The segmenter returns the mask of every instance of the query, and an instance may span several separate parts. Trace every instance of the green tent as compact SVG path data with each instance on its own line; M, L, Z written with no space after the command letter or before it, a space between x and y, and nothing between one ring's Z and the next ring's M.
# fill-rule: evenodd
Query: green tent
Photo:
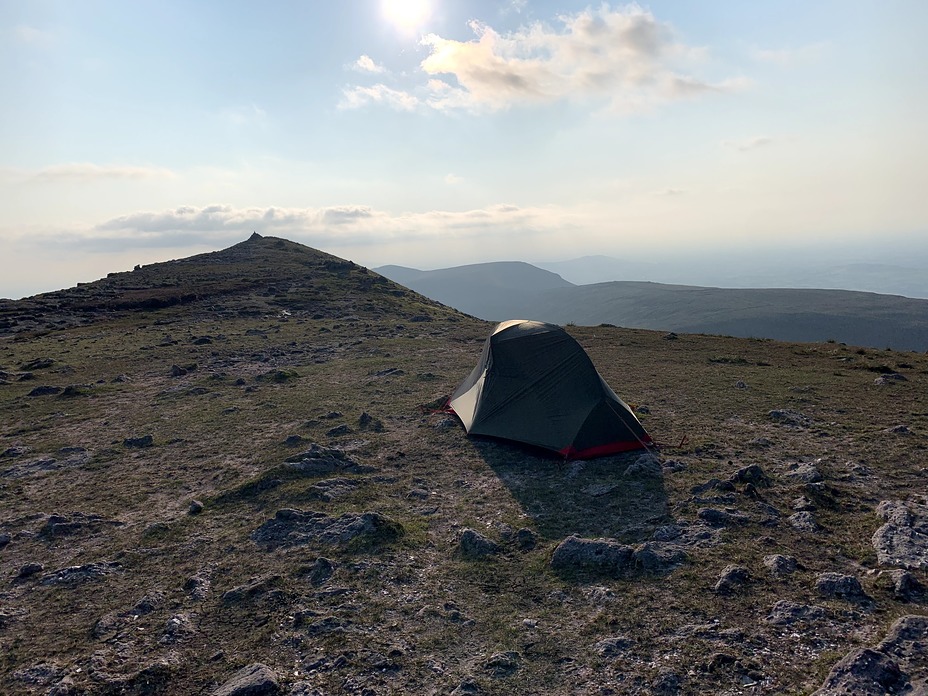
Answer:
M512 320L499 324L486 341L478 364L450 397L449 406L461 420L468 434L508 439L555 451L570 459L584 459L649 447L653 442L630 409L604 381L581 346L559 326L534 321Z

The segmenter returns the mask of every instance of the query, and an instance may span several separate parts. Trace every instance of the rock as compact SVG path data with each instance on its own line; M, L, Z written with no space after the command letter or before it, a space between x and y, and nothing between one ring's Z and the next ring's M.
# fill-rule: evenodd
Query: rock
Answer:
M493 677L500 678L509 676L518 670L521 666L521 655L517 652L511 650L506 652L496 653L484 662L483 667Z
M751 484L758 488L765 488L771 485L769 478L760 466L753 464L740 469L731 476L729 482L736 484Z
M374 467L363 465L352 459L342 450L337 448L326 448L315 443L307 450L287 458L282 466L290 469L294 469L305 475L323 475L334 472L345 473L365 473L376 471Z
M12 534L5 532L0 534L0 549L4 548L10 543L12 539Z
M288 447L294 447L301 444L301 443L305 442L305 438L297 434L295 434L287 437L284 442L284 445Z
M734 383L734 387L738 389L747 389L749 388L747 384L747 383L742 380L739 380Z
M816 534L823 530L818 524L812 512L808 511L800 511L787 518L790 524L797 530L801 532Z
M192 618L187 613L181 613L173 616L167 621L161 638L159 644L170 644L178 642L193 636L196 632Z
M0 452L0 458L12 458L21 456L29 452L29 448L22 446L11 446Z
M402 525L388 517L377 512L345 513L336 519L323 513L290 509L282 509L277 511L275 518L267 521L252 533L251 537L255 542L266 545L270 548L301 545L315 542L328 545L347 545L352 542L359 542L367 544L393 541L404 533Z
M313 586L319 586L325 583L334 573L336 566L331 560L323 557L318 557L314 562L304 569L305 573L302 573Z
M188 514L193 515L198 515L203 511L204 507L202 502L198 500L194 499L190 503L188 509Z
M206 575L197 574L188 578L185 582L183 588L188 594L193 601L202 601L208 596L211 585L210 579Z
M734 484L730 481L722 481L716 478L713 478L706 482L696 485L691 488L691 493L698 495L713 490L724 492L733 492L736 490Z
M837 598L853 602L865 601L869 599L856 577L833 572L826 572L819 575L816 579L815 586L820 595L829 598Z
M623 475L626 477L638 476L655 477L660 476L662 471L659 459L651 454L646 454L641 456L625 470Z
M62 390L62 388L57 386L39 386L31 390L26 396L35 397L59 394Z
M592 646L592 650L601 657L608 658L614 658L624 653L633 645L633 641L626 636L614 636L599 641Z
M635 570L641 573L652 575L660 575L668 573L683 563L687 557L684 551L677 548L656 542L646 542L634 548L632 556L632 562Z
M233 588L223 593L221 600L222 604L228 606L255 602L259 600L275 603L283 598L283 593L279 590L282 580L281 575L270 575Z
M335 437L352 433L352 429L346 424L343 424L332 428L326 432L326 435L330 437Z
M910 681L901 671L897 663L886 655L868 648L854 650L834 666L820 689L814 692L813 696L884 696L888 694L902 694Z
M382 421L371 416L367 412L363 412L359 418L358 425L359 430L363 431L378 432L383 432L384 428Z
M872 543L877 553L877 558L880 565L897 566L911 570L928 570L928 504L914 502L908 503L901 501L882 501L877 508L877 515L886 522L872 536Z
M282 383L290 381L299 377L299 373L293 370L274 369L257 376L255 379L259 382Z
M665 340L678 340L678 335L674 332L667 332L662 338Z
M477 682L472 678L468 677L463 679L455 689L451 692L451 696L477 696L484 693Z
M128 613L130 615L140 616L149 614L161 608L165 599L164 593L158 590L154 590L142 597Z
M107 527L123 526L123 522L104 518L98 515L75 512L69 517L53 514L48 517L45 524L39 531L39 536L46 538L52 538L73 535L83 533L93 533L98 532Z
M188 370L178 365L175 364L171 366L170 373L171 377L177 377L184 376L188 374Z
M41 563L31 562L21 566L16 577L17 580L23 580L33 576L44 571L44 567Z
M763 562L764 566L774 575L778 577L783 577L796 571L798 565L795 557L778 554L770 555L764 557Z
M336 633L343 633L352 625L350 620L333 616L324 616L308 623L305 627L305 632L310 636L318 636Z
M785 475L794 481L805 483L813 483L823 481L823 477L821 473L817 468L814 463L808 462L801 462L792 466L791 470L786 472Z
M529 528L520 528L516 533L516 543L519 549L523 551L528 551L534 549L537 543L537 534Z
M767 414L769 418L779 423L791 427L806 428L812 425L812 419L797 411L786 409L774 409Z
M651 683L651 693L655 696L676 696L682 692L683 684L683 678L676 673L671 671L662 671Z
M762 437L751 439L748 443L749 446L756 449L763 449L772 446L772 443L769 439Z
M237 672L219 688L212 692L212 696L271 696L282 693L276 673L268 667L259 663L255 663L243 668Z
M750 574L746 568L735 565L729 565L724 568L719 579L713 588L716 593L725 595L734 593L745 585L750 581Z
M913 574L906 570L897 569L889 572L889 575L893 584L893 594L896 599L907 602L918 601L925 593L925 588Z
M72 566L58 570L44 576L41 581L41 585L77 585L88 581L101 579L108 575L122 570L121 564L114 562L97 562L78 566Z
M907 435L912 433L909 427L903 424L901 424L885 429L884 432L894 434L898 434Z
M153 444L153 437L150 433L143 436L126 438L123 442L124 446L128 448L140 448L151 447Z
M822 620L826 617L827 613L825 609L819 606L798 604L784 600L780 600L773 605L769 615L764 619L768 623L777 626L791 626L799 622L806 623Z
M611 493L619 488L619 484L598 483L600 484L592 484L581 489L581 493L593 497L601 497Z
M587 570L613 577L620 577L633 568L633 548L605 539L593 540L570 536L559 544L554 551L551 560L551 567L556 570Z
M474 530L466 527L461 533L459 538L458 549L460 555L466 558L475 559L484 558L499 552L500 548L497 544Z
M874 379L874 383L881 386L896 384L896 383L908 381L906 377L899 373L888 373L880 376Z
M749 520L745 515L736 512L734 513L720 510L713 508L700 508L697 513L698 518L703 521L712 526L729 526L746 524Z
M44 358L37 358L22 365L22 370L27 371L45 369L52 366L56 362L52 359L43 357Z

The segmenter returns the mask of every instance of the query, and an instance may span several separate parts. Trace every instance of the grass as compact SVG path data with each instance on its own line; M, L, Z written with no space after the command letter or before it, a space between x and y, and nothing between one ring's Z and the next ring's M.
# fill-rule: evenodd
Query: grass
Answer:
M191 261L119 275L66 296L67 313L108 289L118 295L86 325L8 335L0 341L0 369L14 375L28 362L48 356L56 363L33 371L37 379L0 385L0 450L22 445L29 453L0 460L0 529L15 537L0 553L0 573L11 579L26 562L40 562L49 570L102 560L120 560L124 571L72 588L18 582L4 590L3 607L29 612L0 626L0 690L13 694L25 688L12 672L51 659L88 685L88 673L128 674L172 653L180 663L165 693L203 693L244 664L260 660L277 669L286 683L303 677L325 693L351 682L386 694L449 691L469 675L491 693L565 692L650 683L664 667L677 669L692 692L736 689L737 673L700 669L720 650L747 660L753 646L765 639L771 650L751 657L771 680L766 692L811 692L836 658L857 645L874 644L900 611L924 612L924 605L903 606L863 570L874 566L869 537L879 523L872 511L881 498L905 498L919 488L928 421L928 355L866 351L834 344L804 345L688 334L666 342L662 333L607 327L570 327L606 379L623 399L650 408L643 424L659 441L690 443L662 454L684 465L657 478L623 477L626 458L594 461L579 469L503 443L470 439L421 405L438 406L472 368L491 325L458 315L352 267L300 251L295 260L276 257L293 248L263 239L251 261L240 247L207 283ZM686 563L666 577L637 580L558 576L547 565L553 548L570 532L640 543L658 525L695 519L694 485L728 477L748 464L759 464L774 481L761 495L782 514L778 525L749 524L724 531L721 545L691 550ZM297 547L261 552L248 535L283 506L327 513L378 511L401 523L405 533L392 543L366 548ZM836 602L827 621L792 638L762 621L777 599L816 604L814 577L827 569L857 574L877 601L877 612L854 614ZM835 498L815 512L829 533L815 539L798 533L785 521L803 488L784 476L789 464L817 459ZM293 434L344 450L374 472L302 478L280 464L297 450L283 444ZM32 536L47 514L77 511L118 519L124 526L48 541ZM165 593L165 605L120 630L124 654L90 634L101 615L123 612L155 588ZM223 607L221 593L267 575L280 575L281 600ZM73 446L87 447L91 456L85 464L9 478L2 472ZM463 561L455 553L457 535L468 526L505 545L503 554L486 562ZM300 608L352 621L345 633L311 636L287 618ZM743 594L722 599L711 590L725 564L747 566L755 580ZM745 632L745 645L681 636L682 626L712 622ZM127 309L125 304L201 287L198 300L153 311ZM363 482L346 495L326 501L306 495L316 481L335 476ZM168 619L177 612L193 615L196 635L173 645L159 643ZM768 578L761 562L768 553L789 553L805 568L784 580ZM509 677L493 678L481 665L491 654L512 650L521 654L521 668ZM636 641L629 654L605 661L590 647L605 637L624 634ZM328 583L314 588L298 571L319 556L333 559L337 569ZM91 386L76 398L26 396L38 384ZM785 407L813 419L808 429L778 425L766 414ZM504 537L524 526L540 536L535 550L520 552ZM211 592L198 603L182 588L195 573L210 577ZM909 381L877 386L875 367L891 364ZM760 504L737 492L724 505L757 517ZM150 448L126 449L122 440L150 432L155 440ZM358 428L362 411L384 422L382 433ZM391 654L398 669L377 669L372 653ZM849 477L848 462L868 466L871 477ZM170 366L194 364L197 370L172 378ZM207 503L200 515L187 514L194 497ZM261 263L274 268L273 291L264 280ZM330 665L309 673L305 666L320 656ZM352 432L330 437L326 432L344 423ZM910 436L883 432L902 422ZM615 487L602 496L589 494L590 486ZM410 322L423 313L434 321Z

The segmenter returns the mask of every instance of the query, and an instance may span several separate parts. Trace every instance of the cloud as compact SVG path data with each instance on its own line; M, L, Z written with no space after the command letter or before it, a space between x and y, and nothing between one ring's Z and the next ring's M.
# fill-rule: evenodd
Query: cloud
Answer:
M69 163L67 164L53 165L31 172L21 172L17 178L41 182L91 182L101 180L136 180L166 178L173 178L176 174L169 169L149 166L101 165L90 163Z
M234 129L238 129L250 126L265 127L267 124L268 115L266 111L253 103L247 106L229 107L220 110L219 115L220 119L229 127Z
M652 192L657 196L678 196L682 195L686 193L686 189L674 188L668 188Z
M365 73L381 74L387 72L385 67L376 63L368 55L364 54L359 57L354 63L349 66L352 70Z
M371 104L383 104L399 111L415 111L422 103L419 98L407 92L389 87L381 83L369 87L363 86L348 87L344 89L342 99L337 106L341 109L355 109Z
M16 40L21 43L42 48L48 48L54 43L55 37L52 32L35 28L27 25L19 25L13 28L13 34Z
M473 20L470 26L476 38L465 42L430 34L420 40L430 53L418 66L428 81L409 91L390 90L381 84L372 88L354 87L347 90L343 108L356 108L377 102L408 111L424 107L442 111L462 110L481 112L503 110L519 105L543 104L561 101L604 101L619 109L646 108L661 103L742 89L747 81L741 78L712 81L692 73L692 68L704 61L706 50L679 42L670 26L657 20L651 12L634 5L615 10L604 4L599 8L557 17L558 27L536 22L502 35L487 24Z
M55 242L87 250L172 247L199 244L226 244L241 240L253 231L266 235L286 237L321 246L355 246L421 239L449 240L474 237L562 232L573 227L573 214L556 207L522 207L510 204L501 204L465 211L438 211L391 213L366 206L336 206L320 208L241 207L219 204L206 206L185 206L159 211L139 211L113 218L83 229L32 235L36 244L53 237Z
M456 185L461 183L465 180L463 178L452 173L447 173L444 178L445 183L449 185Z
M723 146L735 149L739 151L744 152L766 146L776 141L771 136L756 136L754 137L738 140L726 140L722 142Z
M779 65L784 67L817 59L828 46L824 41L796 48L764 49L755 47L750 52L751 56L757 61Z

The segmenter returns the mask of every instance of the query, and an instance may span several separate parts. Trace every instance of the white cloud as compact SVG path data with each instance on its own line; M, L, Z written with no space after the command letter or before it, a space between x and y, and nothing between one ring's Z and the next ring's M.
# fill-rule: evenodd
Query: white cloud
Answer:
M55 38L52 32L35 28L27 25L19 25L13 28L13 35L18 42L42 48L49 48L54 42Z
M70 163L66 164L54 165L30 172L22 172L17 178L42 182L58 182L62 181L79 182L89 182L101 180L135 180L165 178L173 178L176 174L168 168L148 166L108 165L100 165L92 163Z
M379 64L377 64L369 55L363 54L349 67L353 70L365 73L382 74L386 72L386 68Z
M474 237L544 233L561 233L573 227L577 217L565 209L556 207L524 207L508 204L501 204L465 211L439 211L392 213L367 206L348 205L318 208L240 207L221 205L185 206L159 211L139 211L113 218L85 228L32 234L33 243L43 244L50 238L73 247L94 250L173 247L208 244L221 245L240 241L253 231L266 235L287 237L314 245L348 247L390 243L418 239L433 239L443 242Z
M440 111L463 110L482 112L506 109L516 105L549 103L563 100L607 102L619 110L648 107L661 103L743 88L747 81L741 78L712 81L692 73L692 68L704 60L706 52L703 48L688 46L678 41L671 27L636 5L614 10L605 4L598 8L558 17L556 28L537 22L503 35L488 25L474 20L470 25L477 38L462 42L429 33L420 42L430 51L419 67L430 79L411 91L391 90L387 99L384 85L377 85L374 93L363 91L372 88L354 87L345 91L351 98L343 100L342 108L355 108L377 102L405 110L427 107Z
M796 48L789 48L771 49L753 48L750 52L753 58L761 62L770 63L782 66L788 66L811 61L816 59L827 49L827 43L819 42Z
M465 180L463 178L452 173L447 173L444 178L445 183L449 185L456 185L461 183Z
M725 146L743 152L766 146L774 142L774 138L767 136L757 136L739 140L726 140L721 143Z
M381 83L369 87L363 86L346 87L343 91L343 96L338 106L341 109L350 109L359 108L371 104L383 104L400 111L415 111L422 103L419 98L405 91L394 89Z

